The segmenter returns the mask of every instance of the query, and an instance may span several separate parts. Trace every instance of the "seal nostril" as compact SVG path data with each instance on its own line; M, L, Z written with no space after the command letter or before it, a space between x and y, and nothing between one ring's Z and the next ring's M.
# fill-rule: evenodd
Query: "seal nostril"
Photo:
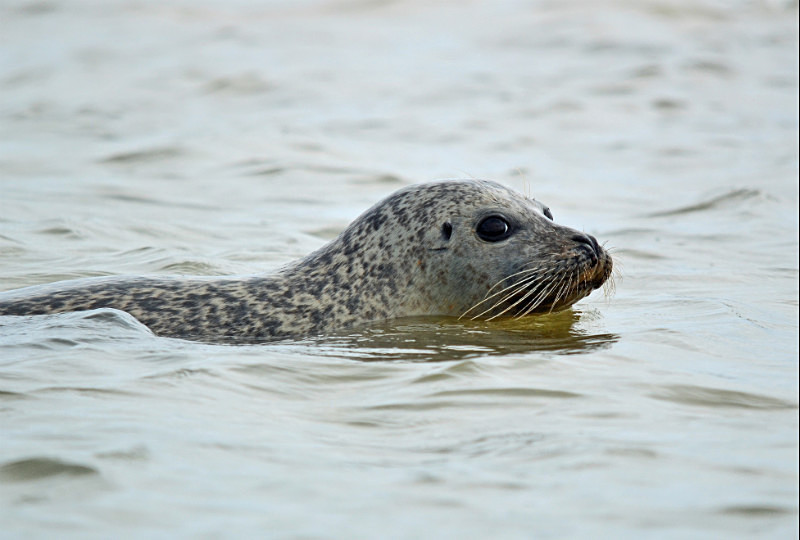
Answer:
M587 235L590 240L594 250L595 254L599 256L601 255L601 249L595 237L591 235Z
M452 226L449 222L445 222L442 226L442 236L443 240L448 241L449 241L452 234Z
M587 236L589 235L577 234L579 235L573 235L570 240L577 241L575 242L586 244L593 247L593 245L591 239Z
M594 256L599 257L601 252L600 247L596 239L592 235L584 234L578 234L571 237L572 240L585 245L589 247L591 251Z

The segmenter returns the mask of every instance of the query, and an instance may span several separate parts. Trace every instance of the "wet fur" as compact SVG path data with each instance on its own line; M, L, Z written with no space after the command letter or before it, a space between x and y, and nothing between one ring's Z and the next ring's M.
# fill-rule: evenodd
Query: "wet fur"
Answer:
M266 339L309 335L395 317L433 315L490 319L563 309L591 292L607 279L612 269L611 259L602 247L595 252L573 239L582 233L556 224L543 215L543 205L494 182L469 180L415 185L399 191L366 211L328 245L271 275L240 278L106 278L79 280L0 293L0 315L31 315L110 308L126 311L160 335L196 339L235 338ZM516 231L505 241L494 243L483 241L474 233L477 222L492 213L505 215Z

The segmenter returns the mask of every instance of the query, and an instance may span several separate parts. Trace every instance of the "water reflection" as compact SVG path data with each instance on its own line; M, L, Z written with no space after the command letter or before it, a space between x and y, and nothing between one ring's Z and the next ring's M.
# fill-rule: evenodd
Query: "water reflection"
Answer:
M571 309L558 313L525 318L497 321L460 321L454 318L428 317L416 317L384 322L344 334L335 334L302 341L314 347L317 354L352 358L367 361L381 360L430 361L452 361L484 356L496 356L520 353L545 352L560 354L577 354L608 348L620 338L617 334L592 331L586 323L592 319L592 314Z

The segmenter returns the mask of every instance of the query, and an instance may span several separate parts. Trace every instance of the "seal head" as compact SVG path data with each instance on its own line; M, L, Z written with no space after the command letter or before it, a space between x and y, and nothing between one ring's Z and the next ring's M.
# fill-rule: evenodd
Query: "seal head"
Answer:
M495 182L470 180L446 182L413 186L397 193L368 211L351 225L338 239L345 253L359 250L369 265L359 279L365 288L364 299L380 299L376 304L396 307L392 317L408 315L438 315L491 319L503 316L521 316L564 309L587 295L607 281L612 269L612 260L594 237L554 223L550 209L537 201L523 196ZM388 291L395 297L384 297Z

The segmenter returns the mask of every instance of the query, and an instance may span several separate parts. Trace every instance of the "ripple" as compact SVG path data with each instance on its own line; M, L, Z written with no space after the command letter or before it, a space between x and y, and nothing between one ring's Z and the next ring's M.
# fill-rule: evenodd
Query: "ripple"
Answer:
M3 347L7 349L18 349L23 355L26 348L54 351L62 351L113 341L118 343L122 340L131 339L137 341L143 337L154 337L152 331L129 314L113 309L104 308L98 310L27 316L0 316L0 327L3 331Z
M678 99L666 98L660 98L652 101L652 105L655 109L666 110L672 110L683 109L687 107L686 103Z
M455 445L438 448L439 453L459 453L474 457L489 455L517 455L528 448L539 444L546 440L545 435L535 432L510 432L485 435L472 439L460 441ZM514 487L513 483L507 487Z
M496 402L474 402L466 403L462 401L456 401L442 400L440 401L416 402L404 402L390 403L365 407L366 410L379 411L432 411L446 409L457 409L464 410L470 408L502 408L508 405Z
M84 312L79 312L84 320L102 323L121 329L141 331L145 330L149 333L149 329L131 315L125 312L119 310L108 308L103 308Z
M138 445L127 449L115 450L95 453L95 457L102 459L106 459L126 461L145 461L149 459L150 453L145 446Z
M686 70L708 73L716 76L725 77L729 77L732 73L731 68L725 64L714 60L698 60L685 66Z
M73 227L65 225L55 225L47 227L34 231L38 234L49 236L55 236L67 239L83 240L89 238L89 234L85 231L79 230Z
M168 160L183 157L185 153L183 149L176 147L157 147L153 148L113 154L100 160L103 163L115 163L119 164L140 163L145 163Z
M273 85L263 79L259 74L247 72L234 76L216 78L205 84L204 91L211 93L227 93L237 95L262 94L273 90Z
M562 398L573 398L582 397L581 394L571 392L536 388L485 388L483 389L451 390L441 391L430 395L433 397L458 396L482 396L505 397L531 397Z
M192 275L221 275L225 273L215 265L204 261L185 260L162 265L158 269L159 272L171 274Z
M796 409L798 405L777 398L750 393L690 385L671 385L658 392L650 395L654 398L681 404L712 407L739 408L762 410Z
M697 203L668 210L647 214L643 217L664 217L680 215L719 209L729 206L737 206L749 200L763 196L761 190L747 189L743 188L732 190L728 192Z
M26 399L30 396L24 393L4 390L0 390L0 400L9 400Z
M52 458L37 457L8 462L0 466L0 479L9 482L27 482L55 476L69 476L73 477L93 475L99 475L99 471L93 467Z
M40 388L33 393L38 394L57 393L76 394L90 396L94 396L103 399L115 396L139 396L136 393L119 389L94 387L76 386L52 386Z
M796 514L798 510L784 507L769 505L736 505L723 508L718 512L727 515L736 515L746 517L765 517Z

